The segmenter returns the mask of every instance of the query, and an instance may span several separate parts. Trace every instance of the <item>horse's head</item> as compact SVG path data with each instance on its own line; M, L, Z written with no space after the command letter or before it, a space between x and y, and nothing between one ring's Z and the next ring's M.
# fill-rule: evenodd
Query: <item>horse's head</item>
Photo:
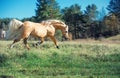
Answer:
M68 39L69 39L68 30L68 25L64 26L61 30L63 35L64 36Z
M68 25L67 25L63 22L59 20L47 20L47 22L51 22L49 23L55 27L55 29L60 29L62 32L63 36L66 36L64 37L69 38L68 33Z

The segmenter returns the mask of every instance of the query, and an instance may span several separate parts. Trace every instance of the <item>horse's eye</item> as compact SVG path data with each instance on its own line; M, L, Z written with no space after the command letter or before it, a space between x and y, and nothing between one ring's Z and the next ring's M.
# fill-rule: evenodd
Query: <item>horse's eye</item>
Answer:
M67 31L64 32L67 33Z

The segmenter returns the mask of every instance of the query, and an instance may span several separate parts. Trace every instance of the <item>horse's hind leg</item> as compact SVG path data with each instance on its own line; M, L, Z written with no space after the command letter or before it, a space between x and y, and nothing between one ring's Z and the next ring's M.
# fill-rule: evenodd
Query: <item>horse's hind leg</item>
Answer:
M20 41L22 39L15 39L11 45L10 44L10 48L14 48L13 47L15 43Z
M30 49L29 45L27 43L27 39L29 38L25 38L23 41L25 45L25 47L27 47L28 51Z
M43 43L44 42L44 38L42 37L40 40L42 41L38 42L34 45L32 46L35 46L37 49L38 45L39 45Z

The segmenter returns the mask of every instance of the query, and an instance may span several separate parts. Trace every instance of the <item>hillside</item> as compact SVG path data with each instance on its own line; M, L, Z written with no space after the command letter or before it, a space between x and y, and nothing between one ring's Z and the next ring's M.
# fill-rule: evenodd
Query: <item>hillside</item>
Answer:
M113 36L106 39L108 40L115 41L120 41L120 35L115 35L117 36Z

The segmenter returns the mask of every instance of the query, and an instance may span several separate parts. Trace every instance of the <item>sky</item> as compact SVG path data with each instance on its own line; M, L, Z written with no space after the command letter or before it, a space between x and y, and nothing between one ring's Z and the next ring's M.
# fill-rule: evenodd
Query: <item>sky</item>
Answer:
M35 16L35 14L36 4L37 0L0 0L0 18L20 18L18 19L33 17L31 16ZM109 1L111 0L56 0L58 4L60 7L60 9L62 9L66 7L69 7L74 4L79 4L81 6L81 10L84 11L86 7L87 6L92 4L96 4L96 5L98 9L99 12L104 6L105 10L106 8L109 4ZM107 10L106 11L107 13Z

